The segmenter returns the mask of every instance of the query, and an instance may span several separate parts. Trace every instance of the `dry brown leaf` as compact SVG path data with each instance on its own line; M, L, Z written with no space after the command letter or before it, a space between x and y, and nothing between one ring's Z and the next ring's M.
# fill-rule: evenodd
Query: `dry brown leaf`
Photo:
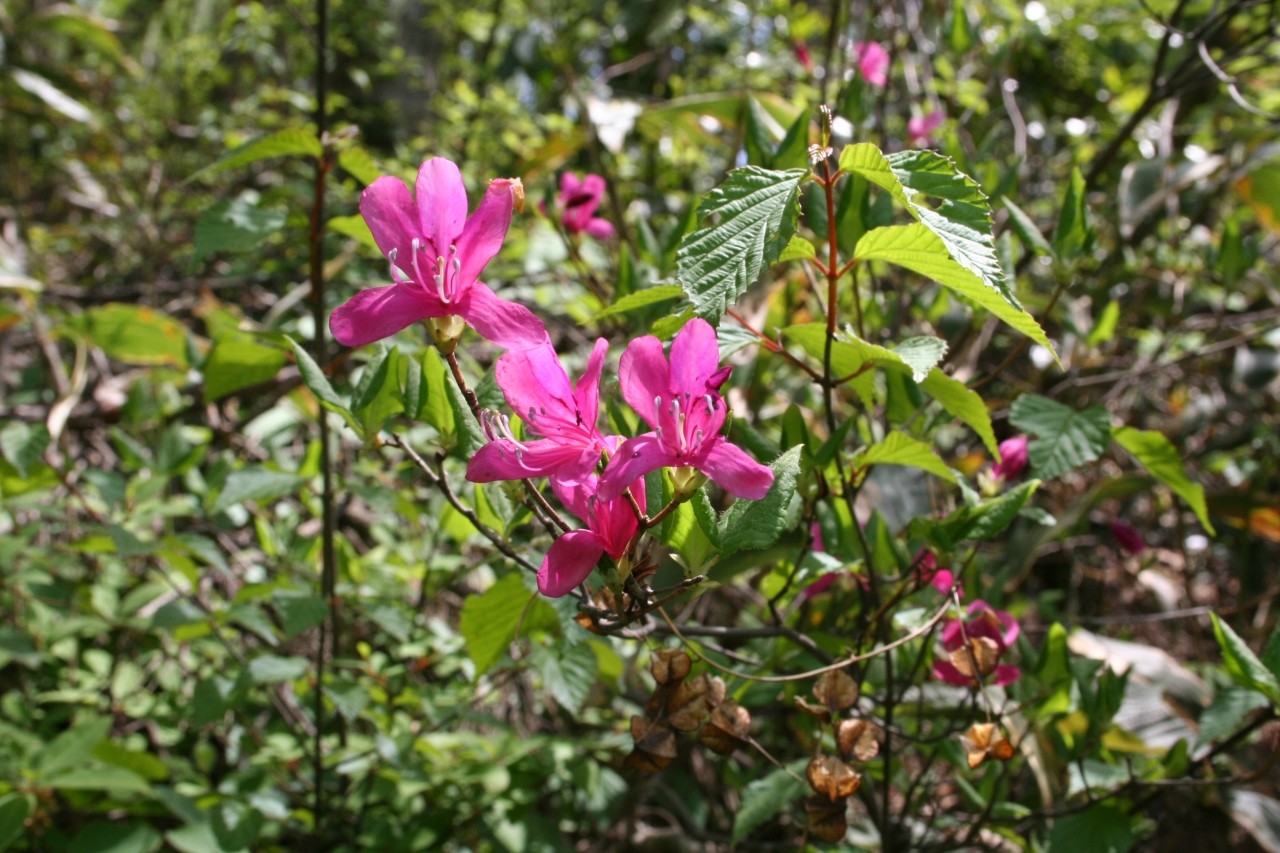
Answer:
M861 782L861 775L849 765L835 756L820 755L811 760L806 769L806 777L811 787L817 794L825 796L832 802L846 798L856 792Z
M966 758L970 768L975 769L980 766L989 758L1005 762L1014 756L1014 746L999 731L998 727L993 723L975 723L960 737L966 753Z

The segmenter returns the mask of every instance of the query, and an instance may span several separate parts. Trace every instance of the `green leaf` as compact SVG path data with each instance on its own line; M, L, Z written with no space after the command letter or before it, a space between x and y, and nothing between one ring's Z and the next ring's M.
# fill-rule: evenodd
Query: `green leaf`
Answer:
M232 506L249 501L264 503L292 493L304 482L305 478L293 474L257 467L238 470L229 474L223 487L209 512L216 514L224 511Z
M1030 217L1010 199L1006 197L1001 199L1009 215L1009 223L1024 245L1034 253L1038 255L1053 255L1053 248Z
M1130 816L1121 807L1113 805L1095 805L1082 812L1055 819L1046 839L1046 853L1076 853L1081 850L1083 841L1091 853L1128 853L1135 841Z
M205 402L213 402L241 390L273 379L287 360L287 356L278 349L256 343L250 334L240 333L218 338L204 365L204 381L203 398Z
M1025 393L1012 404L1009 421L1018 429L1038 437L1028 445L1029 458L1037 473L1043 478L1057 477L1079 466L1098 459L1108 446L1111 436L1110 418L1104 406L1096 405L1079 412L1042 396Z
M452 384L452 380L447 374L447 369L437 350L430 348L424 350L420 358L423 371L424 393L421 407L417 415L431 424L443 436L452 436L456 429L454 414L447 388Z
M1191 508L1204 528L1212 535L1215 531L1209 520L1203 486L1191 480L1174 445L1160 432L1153 430L1140 430L1129 427L1120 427L1113 432L1114 439L1138 461L1147 472L1185 501Z
M1086 346L1095 347L1112 340L1120 317L1120 310L1119 301L1112 300L1107 303L1086 340Z
M44 784L53 789L63 791L74 790L103 792L113 796L123 793L148 794L151 790L150 784L144 779L127 769L111 766L77 768L44 780Z
M21 421L14 420L0 430L0 452L24 480L29 476L30 467L40 460L51 441L51 436L46 426L42 423L29 424Z
M933 474L951 484L958 482L955 474L936 453L931 445L896 431L888 434L882 442L862 448L853 456L852 463L855 468L860 469L859 478L863 477L870 466L880 464L895 464L918 468Z
M141 823L128 823L117 820L95 820L79 831L66 849L68 853L153 853L161 848L162 840L160 832L149 824ZM0 839L0 850L5 846Z
M246 670L251 681L256 684L266 684L301 679L308 671L310 663L306 658L295 656L284 657L270 654L263 654L250 661Z
M187 344L187 331L182 324L154 309L121 303L112 303L91 309L72 322L91 343L101 348L108 356L124 363L142 365L165 365L184 369L188 367Z
M947 412L973 429L993 456L998 455L998 447L988 409L980 395L970 389L963 383L934 368L930 372L921 384L921 388L938 402Z
M481 594L468 597L464 602L459 622L459 630L465 641L468 654L475 665L477 676L484 674L502 657L515 635L516 627L532 599L536 599L536 594L531 595L518 575L512 573L507 575Z
M400 357L397 348L387 349L380 347L366 367L353 393L351 408L353 415L360 421L362 433L368 442L378 433L387 419L403 410L403 403L400 397L398 383L394 378L397 372L397 365Z
M539 647L535 655L535 662L542 674L544 685L559 704L573 714L579 713L597 679L598 671L597 655L589 645L584 643L562 644L550 648Z
M219 203L200 214L196 222L194 232L194 259L197 263L211 253L224 251L241 252L257 247L268 237L282 228L286 220L284 212L262 209L244 195L234 200Z
M774 481L768 493L759 501L737 499L720 521L720 542L722 559L742 550L759 550L773 544L790 523L786 510L793 497L799 472L802 447L796 446L783 453L769 466L774 475Z
M30 805L25 795L17 793L11 793L0 798L0 851L7 849L12 843L27 832L25 823L30 813Z
M779 814L807 792L807 786L801 775L804 771L807 761L795 761L786 769L779 768L747 784L742 793L741 804L734 818L732 840L735 845L748 837L761 824Z
M793 235L778 258L778 262L785 262L798 259L809 260L816 258L816 250L813 244L806 239L797 235Z
M1010 326L1051 351L1052 347L1043 330L1030 314L1004 296L1000 291L951 257L944 242L925 223L876 227L862 236L853 252L860 261L880 260L909 269L935 281L977 304Z
M1267 697L1273 705L1280 705L1280 680L1254 654L1243 640L1215 613L1210 613L1215 636L1223 656L1224 666L1228 674L1238 685L1258 692Z
M796 198L800 184L809 172L799 169L777 172L755 167L733 170L726 181L707 195L698 207L698 217L720 216L718 223L686 235L681 241L677 254L677 279L692 303L696 315L713 322L754 283L762 271L778 259L795 230L798 212Z
M448 403L451 409L458 438L458 445L464 456L469 457L486 444L487 440L473 414L461 389L452 381L447 381L444 386Z
M273 602L279 614L285 640L290 639L306 631L319 626L327 616L328 610L324 599L314 596L280 592L273 596Z
M362 245L369 249L380 252L379 248L368 226L363 217L357 214L341 216L335 216L328 220L326 227L333 232L347 236L356 240Z
M107 717L97 717L85 721L62 733L41 747L32 758L32 768L44 778L77 765L83 764L90 759L90 754L94 747L106 738L111 728L111 719Z
M831 360L833 373L836 378L849 378L864 371L868 364L914 376L921 367L926 374L945 350L947 344L939 339L927 337L913 338L903 342L907 350L892 350L866 341L851 332L837 332L832 348ZM786 327L781 331L785 340L799 345L820 365L823 361L827 334L825 324L817 322ZM907 355L916 363L908 363Z
M205 175L250 164L261 160L284 156L305 156L316 158L321 157L322 149L314 127L307 126L299 128L287 128L270 135L247 142L233 149L217 161L190 176L186 182Z
M948 347L944 340L931 336L915 336L903 340L893 347L893 351L911 370L912 379L920 384L944 357Z
M384 173L378 167L367 150L359 146L352 145L340 151L337 156L337 162L340 167L366 186L377 180Z
M222 849L230 851L250 848L256 840L264 823L264 817L258 810L244 803L228 799L221 802L213 809L210 818L210 825Z
M1091 231L1087 218L1087 209L1085 203L1086 187L1084 179L1079 169L1075 167L1071 175L1052 240L1054 251L1060 260L1067 261L1076 257L1086 250L1091 240Z
M627 313L682 297L685 291L678 285L660 285L636 291L621 298L592 318L591 323L595 323L602 319Z
M961 507L940 524L940 531L948 537L949 541L945 543L949 549L967 539L982 541L996 537L1010 525L1042 482L1034 479L1026 482L998 497L984 501L974 506Z

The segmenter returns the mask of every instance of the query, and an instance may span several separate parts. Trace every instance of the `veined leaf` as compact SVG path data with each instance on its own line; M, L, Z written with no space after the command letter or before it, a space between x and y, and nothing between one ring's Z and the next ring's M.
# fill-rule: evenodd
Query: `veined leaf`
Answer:
M110 303L87 310L82 316L68 321L85 335L91 343L99 347L110 357L129 364L150 365L167 365L185 369L188 365L186 327L167 315L147 307L121 303Z
M836 378L849 377L864 370L868 364L906 374L925 376L940 359L946 348L945 342L940 339L924 336L908 339L892 350L866 341L846 332L839 332L832 344L832 371ZM786 327L781 331L785 340L800 346L820 364L824 359L826 332L825 324L816 322Z
M1123 427L1113 431L1113 438L1139 462L1145 470L1186 502L1209 533L1214 535L1215 531L1209 520L1203 486L1191 480L1187 474L1177 450L1165 436L1157 431Z
M677 255L677 279L693 304L696 315L713 322L757 279L763 269L779 258L795 230L798 212L796 199L800 183L808 173L801 169L773 171L754 166L732 171L727 180L704 198L698 208L699 217L720 216L717 223L687 235L681 240Z
M737 500L724 515L720 525L719 539L722 559L742 550L758 550L772 545L789 523L787 508L794 494L799 473L802 447L796 446L786 451L770 465L775 480L767 494L760 501Z
M1257 657L1243 640L1215 613L1210 614L1216 639L1222 652L1225 669L1234 681L1241 686L1261 693L1269 699L1273 704L1280 705L1280 683L1275 676Z
M793 234L777 261L782 262L799 259L806 260L816 258L816 250L813 244L804 238Z
M931 445L899 432L890 432L883 441L860 450L854 456L852 461L855 467L862 469L861 476L865 476L865 469L877 464L895 464L918 468L935 475L947 482L953 484L957 482L955 474L936 453Z
M464 603L459 623L459 630L465 640L468 653L475 665L477 675L483 674L498 661L515 635L516 627L524 610L536 593L531 594L518 575L512 573L501 579L482 594L469 596Z
M954 417L962 421L975 431L993 456L998 456L998 448L988 408L980 395L970 389L963 383L934 368L930 372L921 384L921 388L941 404L944 409Z
M220 251L239 252L254 248L283 227L286 219L285 213L258 207L255 199L247 195L243 195L233 200L217 204L201 213L196 222L194 232L194 259L197 263L211 253Z
M1098 459L1108 446L1111 436L1110 418L1104 406L1096 405L1079 412L1047 398L1032 394L1024 394L1012 404L1009 421L1019 429L1038 438L1028 445L1029 458L1038 475L1045 478L1057 477L1079 466Z
M621 298L597 314L590 322L594 323L604 318L626 313L683 296L684 290L678 285L658 285L633 292Z

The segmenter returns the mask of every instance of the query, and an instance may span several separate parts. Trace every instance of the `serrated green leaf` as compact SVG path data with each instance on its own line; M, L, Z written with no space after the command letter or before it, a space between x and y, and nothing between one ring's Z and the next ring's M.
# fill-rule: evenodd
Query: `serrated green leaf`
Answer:
M1015 519L1041 483L1037 478L1023 483L1000 496L982 502L975 506L968 506L958 509L942 522L940 529L949 539L949 547L968 539L980 541L992 539L1002 533Z
M1010 301L995 287L987 284L976 274L953 259L941 238L923 222L907 225L882 226L865 233L854 249L855 256L862 261L879 260L909 269L935 281L977 304L1010 326L1051 351L1052 347L1043 330L1030 314Z
M698 208L698 217L719 216L718 223L684 236L677 252L677 279L692 303L696 315L714 323L755 281L763 269L776 261L794 233L798 213L796 198L799 187L809 172L799 169L777 172L755 167L733 170L724 183L706 195Z
M575 715L579 712L597 679L598 663L596 652L586 643L558 644L550 648L540 647L535 655L535 661L542 675L545 687L560 705Z
M773 544L790 522L787 516L787 508L794 494L799 473L802 447L796 446L786 451L770 465L775 480L768 493L760 501L736 500L721 520L719 537L722 559L742 550L758 550Z
M1035 254L1052 256L1054 252L1052 247L1035 224L1031 217L1010 199L1006 197L1001 199L1009 214L1009 223L1024 245Z
M257 467L243 469L230 473L210 512L216 514L224 511L232 506L249 501L264 503L292 493L304 482L305 478L293 474Z
M40 460L51 441L51 436L46 426L42 423L31 424L15 420L0 430L0 453L14 468L23 479L28 478L30 467Z
M1152 430L1140 430L1130 427L1120 427L1113 432L1114 439L1138 461L1147 472L1185 501L1191 508L1205 529L1212 535L1216 532L1209 520L1203 486L1191 480L1174 445L1160 432Z
M1040 395L1024 394L1012 404L1009 421L1017 428L1038 438L1027 446L1032 467L1043 478L1057 477L1075 468L1098 459L1106 449L1111 439L1110 417L1103 406L1093 406L1079 412Z
M816 250L813 244L806 239L797 235L793 235L778 258L778 263L794 260L810 260L816 258Z
M896 431L888 434L883 441L860 449L853 457L852 464L861 471L860 476L865 476L866 471L870 466L880 464L895 464L918 468L935 475L947 482L953 484L957 482L955 474L936 453L931 445Z
M244 195L234 200L217 204L200 214L196 221L193 240L195 262L199 262L208 255L215 252L243 252L260 245L266 238L280 230L287 219L283 212L260 208Z
M862 372L868 364L906 374L913 373L914 369L899 352L866 341L849 332L838 332L832 344L831 362L833 375L837 378L847 378ZM825 324L816 322L785 327L782 331L784 341L800 345L807 354L820 364L824 358L826 335ZM924 353L912 353L914 357Z
M91 343L99 347L110 357L125 363L141 365L165 365L186 369L188 365L186 328L179 322L151 308L120 303L110 303L103 306L90 309L72 322Z
M747 784L743 791L741 804L734 818L732 841L736 844L748 837L752 831L787 808L806 793L807 786L802 777L806 761L796 761L785 769L780 768Z
M683 297L685 291L678 285L658 285L633 292L619 299L613 304L597 314L590 322L594 323L605 318L627 313L664 302Z
M993 456L998 455L998 447L988 409L980 395L970 389L963 383L934 368L921 384L921 388L938 402L949 414L967 424L980 438Z
M510 573L481 594L468 597L463 605L459 622L459 630L465 641L468 653L475 666L477 676L484 674L499 660L514 637L517 625L525 608L530 604L531 596L518 575Z
M1273 705L1280 705L1280 680L1257 657L1243 640L1215 613L1210 613L1215 636L1223 656L1224 666L1229 676L1240 686L1259 692L1268 698Z
M270 654L262 654L250 661L246 670L250 680L256 684L263 684L297 680L303 677L308 671L310 664L306 658L295 656L284 657Z
M922 383L946 354L948 346L944 340L931 336L916 336L902 340L892 350L911 370L912 379L918 383Z

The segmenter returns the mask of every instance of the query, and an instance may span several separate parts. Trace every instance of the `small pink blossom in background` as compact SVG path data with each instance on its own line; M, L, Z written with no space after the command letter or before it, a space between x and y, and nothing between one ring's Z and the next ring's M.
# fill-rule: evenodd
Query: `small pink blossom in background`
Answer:
M953 619L948 621L941 631L942 646L948 654L966 647L966 639L982 638L991 641L997 649L997 657L1003 656L1013 645L1020 632L1017 622L1009 613L991 608L984 600L974 600L967 609L968 620ZM934 676L952 685L971 687L979 685L977 679L964 674L949 660L936 660L934 666ZM1005 686L1020 678L1020 669L1010 664L998 663L991 674L996 685Z
M484 337L505 348L516 350L534 347L548 338L544 325L527 307L501 299L477 277L501 248L508 230L520 181L506 178L491 181L479 207L468 217L468 199L458 166L445 158L431 158L421 165L413 195L400 179L384 175L368 186L361 196L360 210L380 250L388 258L393 285L364 289L330 315L330 331L342 345L355 347L386 338L421 320L459 316Z
M563 227L570 234L586 233L597 239L604 240L614 236L615 230L611 223L595 215L607 188L606 180L598 174L587 174L581 179L567 172L561 175L558 203Z
M719 353L715 329L699 317L686 324L672 341L669 359L657 337L645 336L632 341L620 359L619 380L623 398L653 430L628 439L612 456L600 481L600 496L611 501L647 472L666 467L696 469L736 497L758 500L764 497L773 483L773 472L721 435L728 408L719 391L733 369L719 366Z
M950 595L954 586L959 597L964 598L963 587L956 586L956 576L949 568L939 568L936 557L932 551L922 550L916 557L916 567L920 578L931 586L944 596Z
M819 579L810 584L801 592L800 599L806 600L824 592L834 583L839 573L835 572L826 572ZM812 551L816 553L825 553L825 544L823 540L819 523L815 521L810 528Z
M810 52L804 42L799 39L794 39L792 45L794 54L797 60L808 73L813 73L814 66Z
M935 144L931 136L932 132L941 126L944 120L944 114L938 110L934 110L923 116L914 116L908 120L907 131L910 144L917 147L927 147Z
M1110 522L1111 532L1121 550L1129 555L1141 555L1146 549L1146 543L1140 532L1131 525L1121 519L1115 519Z
M877 42L859 42L854 45L854 57L858 67L859 74L870 84L879 88L883 88L887 85L890 60L889 53Z
M1028 451L1028 438L1024 435L1003 440L998 447L1002 461L995 464L992 469L992 473L995 477L1007 480L1015 479L1026 469L1029 460Z

